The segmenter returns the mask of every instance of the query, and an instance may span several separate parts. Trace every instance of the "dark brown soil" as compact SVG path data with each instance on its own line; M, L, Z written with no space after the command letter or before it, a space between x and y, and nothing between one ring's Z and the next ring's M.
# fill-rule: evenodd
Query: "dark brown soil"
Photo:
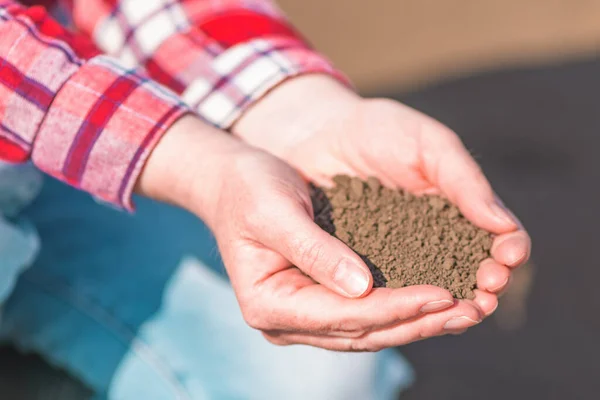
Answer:
M415 196L407 192L384 187L375 179L371 178L366 182L356 178L339 176L334 179L336 187L321 189L314 188L313 195L316 222L325 230L334 235L347 244L363 258L373 273L375 286L395 288L424 284L434 285L447 289L458 299L473 299L476 285L476 273L480 262L488 257L492 241L490 233L476 227L465 218L453 204L438 196Z

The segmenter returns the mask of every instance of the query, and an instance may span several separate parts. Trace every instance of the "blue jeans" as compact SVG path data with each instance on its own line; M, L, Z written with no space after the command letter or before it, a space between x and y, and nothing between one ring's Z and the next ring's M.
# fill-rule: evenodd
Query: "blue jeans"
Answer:
M326 399L391 399L412 380L412 372L403 359L393 349L374 354L352 354L336 353L303 346L277 347L270 344L244 323L234 295L227 281L214 240L206 227L192 215L175 208L144 199L137 199L137 213L131 215L99 205L87 195L48 178L41 194L33 204L20 213L15 223L30 221L39 234L41 248L35 262L21 274L10 296L4 303L0 328L1 336L23 350L39 353L52 364L64 368L94 389L99 399ZM0 274L16 273L3 271L0 264Z

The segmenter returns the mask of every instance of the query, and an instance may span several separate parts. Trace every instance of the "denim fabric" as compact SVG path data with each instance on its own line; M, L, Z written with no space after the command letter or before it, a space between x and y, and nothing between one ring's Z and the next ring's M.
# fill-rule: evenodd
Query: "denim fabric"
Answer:
M398 391L412 380L412 370L396 351L389 350L374 354L342 354L303 346L277 347L270 344L244 323L234 295L223 272L216 245L207 228L192 215L169 206L137 198L138 210L134 216L98 205L90 196L48 179L39 198L21 214L33 222L38 230L43 246L33 266L23 273L5 306L0 334L23 350L37 352L54 364L68 370L95 390L99 399L309 399L313 400L358 399L395 399Z
M12 289L19 274L32 263L39 248L39 241L37 233L32 225L24 219L17 217L18 212L33 200L40 190L42 179L39 173L30 165L13 166L0 161L0 304L4 301Z

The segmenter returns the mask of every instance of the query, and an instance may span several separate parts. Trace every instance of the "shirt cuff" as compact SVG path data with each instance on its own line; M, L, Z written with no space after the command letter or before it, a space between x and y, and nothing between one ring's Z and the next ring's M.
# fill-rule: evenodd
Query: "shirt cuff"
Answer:
M137 179L149 155L167 129L188 110L172 92L132 71L124 69L108 56L98 56L90 60L69 78L57 93L37 133L32 152L32 159L38 168L63 181L92 194L100 199L131 211L133 207L131 197Z
M194 47L185 42L190 39L178 34L163 44L157 54L156 58L178 60L171 64L169 71L163 71L164 76L177 77L176 81L188 83L181 97L191 109L211 124L221 129L229 129L243 113L247 109L277 85L292 77L305 74L317 73L328 74L350 86L349 80L340 72L334 68L329 60L307 46L302 40L288 37L270 37L254 39L235 45L213 58L207 54L211 47Z

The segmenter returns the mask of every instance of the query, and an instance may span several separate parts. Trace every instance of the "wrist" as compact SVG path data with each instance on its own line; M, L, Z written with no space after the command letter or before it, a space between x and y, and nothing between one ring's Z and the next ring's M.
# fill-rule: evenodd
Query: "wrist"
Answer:
M283 158L299 143L320 132L326 131L329 124L333 121L339 120L350 113L362 99L358 95L333 77L322 74L312 74L292 78L276 87L247 111L232 128L232 133L245 142Z
M205 220L210 216L215 206L223 179L223 172L227 163L238 154L243 152L244 145L234 138L206 124L196 117L189 114L177 120L165 134L151 154L136 185L136 193L164 202L172 204L192 212Z

